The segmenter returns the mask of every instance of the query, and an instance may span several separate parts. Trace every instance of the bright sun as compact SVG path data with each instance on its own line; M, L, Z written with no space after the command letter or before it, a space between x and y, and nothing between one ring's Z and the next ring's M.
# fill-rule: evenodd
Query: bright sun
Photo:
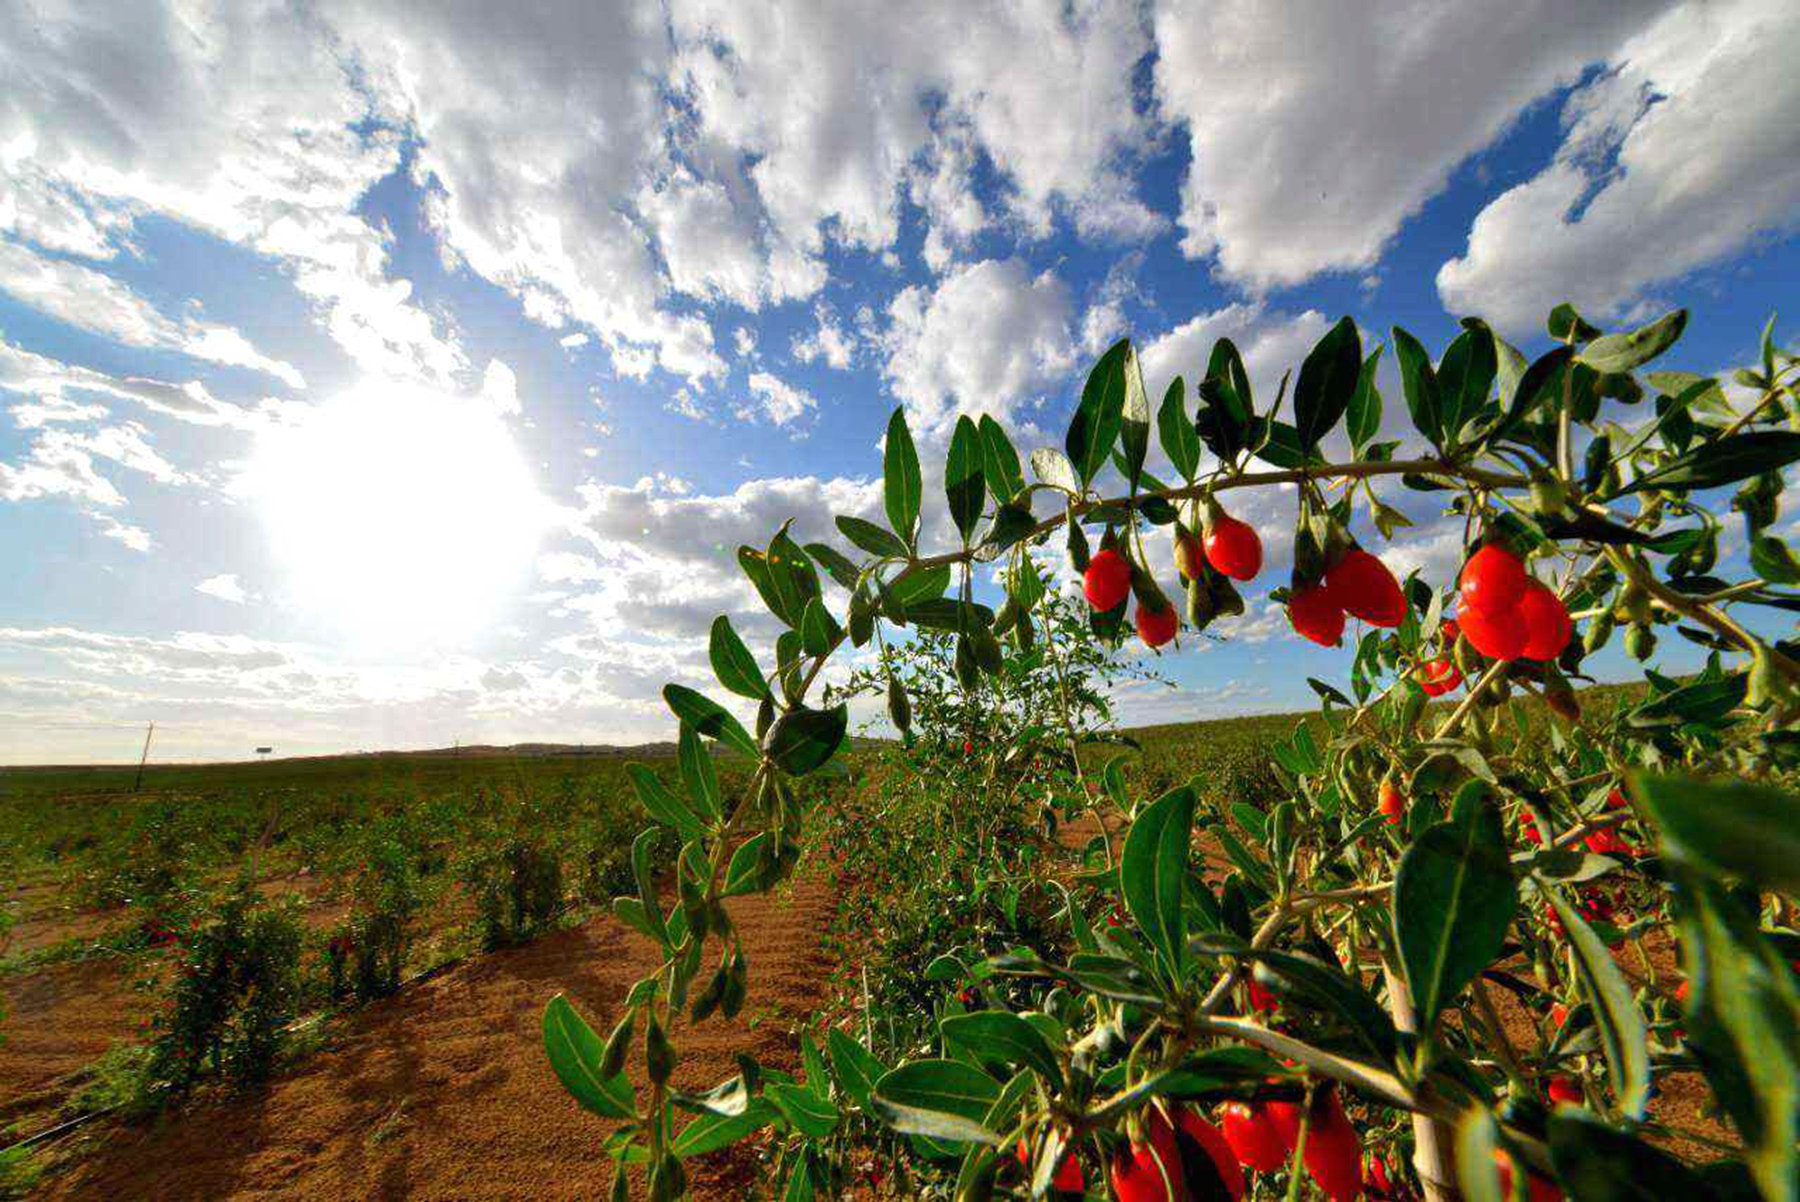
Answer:
M300 423L272 431L260 439L246 480L248 492L263 511L293 604L347 638L413 643L469 635L490 619L526 574L552 507L539 493L507 427L484 402L386 384L365 386L317 408Z

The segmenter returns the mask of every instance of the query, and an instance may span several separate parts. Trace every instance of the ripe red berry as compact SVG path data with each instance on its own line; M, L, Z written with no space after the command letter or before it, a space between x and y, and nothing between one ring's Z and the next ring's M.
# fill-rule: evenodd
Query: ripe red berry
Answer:
M1114 549L1104 549L1092 557L1084 574L1083 583L1084 594L1091 607L1102 612L1113 610L1125 600L1130 588L1131 570L1128 561Z
M1517 610L1485 611L1465 607L1460 616L1461 632L1471 645L1483 655L1496 660L1509 661L1519 658L1523 653L1529 639L1529 629Z
M1584 837L1584 844L1591 853L1603 855L1628 855L1632 852L1630 847L1614 828L1607 828L1593 832Z
M1549 661L1560 655L1572 636L1573 625L1562 599L1538 581L1529 581L1516 609L1527 627L1528 637L1522 652L1525 658L1540 661Z
M1559 1030L1567 1021L1569 1012L1567 1006L1559 1002L1552 1005L1549 1014L1554 1029Z
M1263 552L1260 537L1251 525L1228 515L1221 515L1213 521L1211 529L1206 533L1204 547L1207 559L1216 570L1227 576L1240 581L1248 581L1255 577L1261 569Z
M1294 593L1288 604L1288 616L1296 632L1308 639L1323 646L1334 647L1340 645L1345 625L1345 617L1342 608L1333 600L1325 585L1316 585Z
M1620 789L1616 786L1610 790L1606 800L1606 808L1615 810L1627 808L1629 804L1627 799Z
M1216 1197L1220 1184L1235 1202L1241 1202L1245 1192L1245 1182L1242 1170L1232 1150L1219 1131L1190 1107L1180 1105L1176 1110L1176 1133L1179 1147L1183 1149L1186 1181L1192 1196L1210 1198ZM1203 1153L1217 1177L1217 1183L1204 1181L1207 1167L1195 1153L1196 1149Z
M971 755L974 749L972 741L964 740L962 751L965 757Z
M1527 1191L1530 1202L1562 1202L1563 1192L1551 1182L1536 1174L1527 1171ZM1494 1151L1494 1160L1499 1178L1502 1196L1510 1199L1512 1195L1513 1168L1511 1155L1496 1147Z
M1690 982L1685 979L1680 982L1675 991L1675 998L1678 1003L1685 1005L1690 991Z
M1360 1137L1344 1112L1335 1090L1329 1090L1315 1103L1302 1160L1313 1180L1332 1202L1347 1202L1357 1197L1361 1190L1362 1147Z
M1392 1187L1386 1165L1382 1157L1371 1153L1366 1164L1364 1180L1365 1186L1374 1191L1377 1197L1385 1197L1390 1195Z
M1585 1100L1579 1085L1573 1078L1559 1075L1551 1078L1546 1087L1546 1094L1551 1103L1557 1105L1582 1105Z
M1251 1010L1258 1013L1271 1013L1280 1007L1279 997L1252 979L1246 981L1249 1002Z
M1432 697L1440 696L1458 687L1462 682L1462 674L1451 659L1440 656L1426 663L1421 671L1419 683L1426 694Z
M1521 811L1519 817L1523 838L1534 846L1541 845L1542 840L1535 820L1529 811Z
M1281 1136L1262 1103L1231 1102L1225 1105L1221 1112L1222 1134L1238 1160L1246 1167L1258 1172L1278 1172L1287 1165L1287 1155Z
M1179 619L1173 607L1166 605L1158 611L1140 603L1135 614L1135 624L1138 634L1147 646L1153 649L1160 647L1174 638L1179 628Z
M1499 545L1489 544L1478 550L1465 564L1459 579L1459 590L1465 612L1472 610L1490 614L1512 610L1517 606L1527 585L1527 574L1519 557ZM1467 622L1466 615L1463 622L1466 632Z
M1440 624L1439 632L1443 645L1447 648L1453 647L1460 634L1460 626L1455 618L1445 617Z
M1173 557L1178 575L1185 580L1199 579L1202 574L1205 560L1200 540L1183 526L1177 525L1173 538L1174 542Z
M1392 573L1379 558L1360 548L1353 548L1326 572L1325 582L1334 602L1347 613L1379 627L1398 627L1404 618L1406 607L1404 596Z
M1065 1148L1064 1158L1057 1167L1052 1180L1052 1190L1059 1192L1079 1194L1085 1192L1085 1178L1079 1158ZM1018 1161L1029 1173L1031 1169L1031 1153L1027 1142L1022 1140L1017 1146L1016 1153Z
M1117 1202L1188 1202L1181 1159L1172 1128L1154 1105L1147 1112L1144 1127L1145 1142L1133 1141L1128 1147L1115 1153L1109 1166L1109 1178Z
M1384 817L1387 825L1396 826L1400 825L1406 809L1405 799L1391 780L1385 779L1381 782L1379 793L1379 811Z

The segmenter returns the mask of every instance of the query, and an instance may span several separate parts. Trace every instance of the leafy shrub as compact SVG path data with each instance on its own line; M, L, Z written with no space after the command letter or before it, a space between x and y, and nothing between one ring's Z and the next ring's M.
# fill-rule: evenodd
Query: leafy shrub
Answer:
M149 1069L152 1080L180 1093L208 1071L219 1071L240 1081L259 1081L271 1074L286 1041L285 1029L296 1015L300 993L300 957L304 932L290 907L266 904L245 884L221 899L216 909L185 934L167 1008L154 1019L157 1031Z
M1448 1197L1750 1197L1795 1202L1800 1030L1791 923L1800 886L1800 643L1769 633L1799 602L1800 562L1776 521L1800 439L1800 363L1764 338L1734 397L1708 376L1640 369L1676 343L1687 313L1606 335L1564 304L1548 318L1550 349L1532 360L1471 317L1440 356L1393 331L1405 409L1384 405L1373 355L1349 317L1331 328L1262 411L1229 339L1194 368L1198 405L1178 378L1154 406L1130 341L1113 346L1094 367L1062 446L1020 456L997 421L958 419L941 479L956 540L943 552L920 547L924 475L902 411L889 422L883 452L884 526L847 514L836 525L863 558L779 532L737 558L782 630L769 667L719 618L709 648L720 686L760 708L755 737L720 703L682 684L663 690L679 728L680 790L646 772L633 778L653 823L680 839L677 905L664 911L638 840L638 893L614 906L661 950L611 1040L601 1040L560 997L545 1010L545 1048L561 1082L588 1109L620 1123L607 1152L644 1165L657 1202L685 1192L685 1159L773 1128L789 1197L834 1190L872 1140L907 1195L1045 1197L1068 1168L1127 1197L1325 1194ZM1035 557L1057 536L1083 579L1089 629L1115 642L1133 625L1156 647L1174 623L1145 545L1144 526L1172 526L1190 630L1242 609L1233 584L1262 567L1240 521L1228 557L1209 550L1233 489L1292 487L1294 556L1273 596L1301 637L1332 646L1358 621L1347 681L1313 681L1322 709L1265 741L1279 788L1252 765L1142 764L1170 786L1134 797L1124 768L1103 770L1104 796L1132 816L1119 846L1102 834L1072 885L1024 853L1016 810L1069 795L1051 762L1040 785L1006 778L1007 746L975 739L1013 680L1018 651L1055 623ZM701 1022L745 989L741 947L717 908L725 896L770 888L792 869L815 810L795 783L833 769L847 742L848 706L807 700L846 642L876 656L897 728L936 706L941 730L919 732L921 784L898 780L870 821L939 823L947 843L903 832L866 838L878 888L898 886L906 854L950 850L910 869L1018 899L1063 894L1039 939L995 954L982 937L989 907L959 903L925 940L982 957L924 968L967 975L955 1005L896 989L821 1048L802 1038L802 1073L777 1074L742 1056L740 1072L703 1095L673 1089L682 1021ZM1383 478L1440 498L1466 531L1460 581L1396 580L1351 530L1364 502L1377 538L1405 521L1374 489ZM1612 641L1643 663L1666 636L1705 648L1706 667L1685 681L1648 669L1638 697L1585 706L1571 684ZM1667 1151L1667 1137L1694 1136L1651 1110L1659 1078L1698 1069L1735 1132L1692 1162ZM1635 988L1607 945L1661 928L1679 934L1681 986L1654 970ZM1752 575L1727 579L1720 513L1743 516ZM754 765L749 786L726 804L706 739ZM1233 865L1220 889L1193 870L1197 838L1209 826ZM950 691L940 658L920 681L893 647L948 638ZM1494 989L1511 992L1541 1038L1519 1043L1497 1019ZM1007 600L996 611L975 599L976 566L1000 562ZM1179 481L1169 485L1144 471L1153 430ZM1019 730L1058 725L1053 707L1021 713ZM821 571L849 595L841 619L826 602ZM642 1079L624 1054L634 1031L645 1032ZM1654 394L1650 420L1611 420ZM1380 442L1384 407L1400 416L1399 438ZM1353 459L1327 459L1341 432ZM836 845L863 856L853 829Z
M397 824L389 824L373 838L367 852L369 858L353 883L353 912L346 926L328 939L326 951L332 996L351 994L362 1002L390 995L398 989L412 936L414 920L423 899L415 865L416 853L399 834Z
M485 849L465 859L460 878L476 903L478 929L484 946L491 949L527 941L557 916L563 903L563 877L560 857L544 842L527 838L512 838L491 849Z

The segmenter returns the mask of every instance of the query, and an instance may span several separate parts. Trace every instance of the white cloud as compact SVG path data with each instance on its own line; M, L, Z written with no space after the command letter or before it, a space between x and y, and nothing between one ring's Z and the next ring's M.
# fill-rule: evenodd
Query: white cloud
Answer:
M0 340L0 389L31 396L38 406L15 406L12 411L21 426L43 424L35 415L41 412L43 420L77 420L77 410L87 417L97 417L108 411L82 402L96 398L121 399L157 414L201 426L223 426L249 430L262 429L293 403L266 399L256 410L248 409L214 398L198 380L179 385L152 379L119 376L68 364L25 350Z
M247 603L250 597L238 580L236 574L221 574L200 581L195 587L195 591L229 603L241 605Z
M1483 313L1508 330L1537 329L1551 306L1566 299L1596 317L1628 316L1650 288L1743 249L1757 235L1795 229L1800 220L1800 108L1800 20L1785 0L1734 0L1728 3L1688 4L1664 15L1613 55L1612 70L1572 94L1564 110L1569 135L1549 168L1493 200L1475 219L1464 256L1446 263L1437 276L1440 295L1451 310Z
M191 319L171 321L115 278L75 263L42 257L17 244L0 241L0 289L23 303L61 321L132 346L177 351L215 362L267 372L297 390L306 385L299 371L290 364L261 355L236 329Z
M809 364L820 360L833 369L842 371L851 369L857 345L857 336L839 324L835 315L828 307L821 305L815 309L816 329L804 336L796 336L791 348L794 358L800 362Z
M1164 117L1185 126L1193 159L1181 188L1182 249L1191 257L1215 256L1222 275L1258 288L1294 284L1322 271L1371 267L1400 225L1441 189L1456 166L1495 140L1533 100L1576 81L1585 66L1609 57L1624 39L1651 22L1668 0L1623 4L1613 0L1533 0L1372 6L1328 3L1271 6L1254 0L1160 5L1154 20L1157 46L1156 91Z
M517 392L517 376L510 367L499 359L492 359L487 365L481 387L481 396L492 408L495 413L503 417L520 415L522 408Z
M139 214L160 213L279 260L302 295L317 305L326 330L369 372L446 378L463 366L459 349L439 336L430 317L409 302L410 285L387 279L385 235L351 211L360 195L399 164L399 136L363 127L371 105L348 65L345 51L313 13L270 0L229 4L202 0L183 9L149 3L101 8L51 5L8 23L0 43L0 76L8 80L0 105L0 228L55 250L107 257ZM194 336L207 354L245 359L243 345L201 327Z
M896 296L888 309L892 324L881 340L888 357L882 369L893 392L908 404L915 432L945 433L959 414L993 413L1004 424L1020 406L1061 378L1075 363L1075 350L1071 324L1075 309L1069 288L1049 271L1036 275L1019 259L988 260L952 271L933 289L911 286Z
M586 345L590 340L590 335L579 331L559 338L559 344L564 348L571 351L576 350Z
M766 372L756 372L749 376L748 383L753 398L735 411L740 418L751 420L759 416L778 426L787 426L817 409L817 400L804 390L794 387Z
M1231 339L1243 358L1259 410L1266 410L1272 402L1282 373L1296 368L1331 324L1319 311L1309 309L1297 314L1272 313L1262 303L1238 303L1198 315L1144 345L1140 354L1147 388L1153 400L1159 400L1171 379L1182 374L1188 386L1191 405L1195 387L1205 376L1213 346L1222 337Z

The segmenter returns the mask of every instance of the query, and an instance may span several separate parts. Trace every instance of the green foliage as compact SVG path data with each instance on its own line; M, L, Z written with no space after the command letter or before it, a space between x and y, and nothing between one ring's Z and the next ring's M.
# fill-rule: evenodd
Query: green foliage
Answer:
M1029 483L999 422L958 419L943 474L953 548L931 553L917 450L900 412L888 423L882 485L889 530L844 514L836 526L866 559L776 536L738 559L778 623L772 671L716 626L712 666L727 691L762 702L755 741L731 713L693 688L668 686L686 766L678 789L643 770L633 780L654 830L634 844L635 889L614 910L662 947L663 963L627 999L647 1038L648 1081L619 1083L598 1039L554 1002L545 1023L552 1064L575 1096L624 1120L607 1151L649 1164L653 1197L682 1192L682 1157L772 1126L776 1185L795 1199L838 1188L857 1148L888 1159L913 1193L1044 1196L1066 1149L1093 1183L1155 1105L1311 1099L1302 1128L1322 1145L1376 1143L1408 1189L1402 1160L1485 1201L1500 1196L1494 1158L1588 1198L1640 1197L1643 1165L1661 1190L1794 1200L1800 1016L1793 982L1800 646L1766 632L1800 606L1778 512L1800 449L1800 361L1765 339L1736 408L1715 381L1685 372L1637 372L1674 347L1688 319L1682 310L1632 331L1605 332L1563 305L1547 321L1555 347L1533 362L1473 317L1437 356L1404 330L1392 334L1408 421L1384 430L1377 357L1349 317L1335 323L1260 411L1237 348L1220 339L1193 392L1177 381L1153 415L1134 345L1121 339L1092 368L1061 445L1031 450ZM1108 689L1132 601L1089 615L1043 579L1061 544L1081 572L1099 546L1130 558L1137 604L1163 612L1142 527L1211 522L1236 488L1291 487L1295 533L1285 592L1362 616L1347 681L1314 680L1318 713L1221 729L1108 738ZM837 937L864 971L852 985L858 1034L803 1044L800 1078L755 1064L698 1096L671 1086L687 1020L705 1021L744 965L722 896L775 886L809 852L844 882ZM1377 490L1397 486L1437 497L1465 533L1464 556L1492 541L1540 581L1524 654L1466 609L1450 632L1455 580L1394 581L1359 545L1409 520ZM1654 1148L1658 1080L1697 1067L1745 1153L1702 1169ZM1707 667L1687 681L1646 669L1642 686L1618 693L1573 690L1616 637L1641 662L1675 637L1708 649ZM900 734L848 797L822 804L813 781L847 774L846 699L879 694ZM1692 991L1676 1016L1667 980L1632 985L1615 950L1674 922ZM1755 576L1721 577L1721 490L1737 485ZM1546 1037L1539 1047L1505 1037L1492 991L1504 987ZM709 780L710 740L743 759L749 783L730 797ZM1255 1188L1298 1196L1321 1158L1302 1152ZM654 888L651 838L680 842L668 864L673 906ZM810 700L846 641L870 660ZM1153 431L1184 483L1168 488L1145 471ZM1579 1078L1580 1103L1537 1103L1552 1073ZM978 564L1003 584L1001 604L978 598ZM715 940L720 968L688 1006ZM818 567L849 595L840 621ZM1358 459L1328 461L1341 429ZM1649 419L1613 418L1648 398ZM702 1112L677 1133L673 1108ZM1351 530L1366 505L1374 534Z

